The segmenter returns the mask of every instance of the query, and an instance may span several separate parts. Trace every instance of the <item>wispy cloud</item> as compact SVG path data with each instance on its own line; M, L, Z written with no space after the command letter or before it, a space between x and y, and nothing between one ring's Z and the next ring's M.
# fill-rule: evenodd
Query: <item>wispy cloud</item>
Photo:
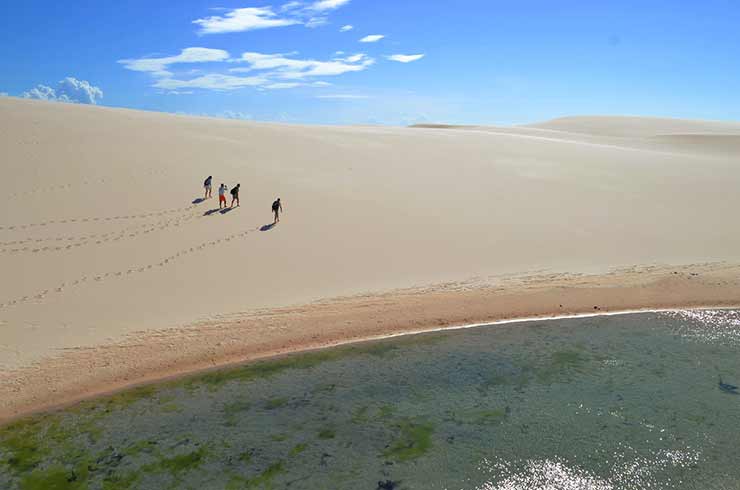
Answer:
M310 9L320 11L334 10L347 4L352 0L320 0L311 4Z
M426 55L422 54L408 55L398 54L394 54L396 55L392 55L385 57L389 60L398 62L403 63L408 63L422 59Z
M193 23L199 26L198 34L202 35L241 32L301 24L311 29L328 23L327 14L349 3L351 0L318 0L313 2L291 1L284 4L279 8L279 13L269 6L261 7L249 7L232 9L221 15L216 15L194 20Z
M374 63L374 60L363 55L355 61L341 60L321 61L309 59L305 60L290 58L280 54L266 54L251 52L242 54L242 60L250 64L249 69L267 71L267 76L272 78L299 79L310 77L318 77L335 76L350 72L363 71Z
M304 4L303 2L299 1L290 1L290 2L283 4L280 9L281 12L288 12L302 8L303 8Z
M280 82L276 83L269 84L264 86L264 88L272 90L289 89L299 87L303 85L302 83L294 82Z
M340 32L347 32L352 30L355 28L351 25L345 25L340 28Z
M366 36L359 41L359 42L364 43L372 43L377 42L384 38L386 36L377 34L375 35L370 35Z
M63 102L90 104L96 105L99 100L103 98L103 91L98 87L91 84L85 80L79 80L73 77L67 77L58 82L54 88L40 84L33 88L23 93L22 97L27 98Z
M182 80L171 78L164 78L156 81L153 85L154 87L168 90L189 89L187 88L200 89L223 90L231 90L249 87L257 87L269 83L268 79L259 76L251 77L242 77L220 74L210 74L188 80Z
M301 86L326 86L331 84L322 81L304 82L305 79L337 76L346 73L363 71L375 62L365 54L357 54L344 58L337 58L326 61L310 59L298 59L290 56L296 54L266 54L246 51L239 59L232 59L227 51L207 48L190 47L182 50L180 54L171 56L118 60L128 70L149 73L154 79L152 86L173 93L183 93L187 90L198 89L221 90L232 90L250 87L275 90L295 88ZM202 70L184 70L177 72L175 65L188 63L219 63L224 68L240 62L244 65L229 68L227 73L208 73L202 74ZM36 97L43 97L45 88L40 90ZM241 76L242 72L250 75Z
M246 120L250 120L254 117L250 114L238 111L233 111L227 110L216 116L217 117L219 116L227 119Z
M319 95L315 98L322 99L344 100L363 99L367 99L370 97L366 95L342 94L331 94L327 95Z
M271 7L250 7L248 8L240 8L232 10L221 16L213 16L194 20L193 23L200 26L199 34L211 34L241 32L253 30L287 26L302 23L298 20L293 18L281 17L273 11Z
M167 69L170 65L181 63L200 63L226 61L229 57L229 53L223 50L197 47L191 47L182 50L179 55L157 58L149 58L127 59L117 61L127 69L142 72L147 72L159 77L168 77L172 75Z

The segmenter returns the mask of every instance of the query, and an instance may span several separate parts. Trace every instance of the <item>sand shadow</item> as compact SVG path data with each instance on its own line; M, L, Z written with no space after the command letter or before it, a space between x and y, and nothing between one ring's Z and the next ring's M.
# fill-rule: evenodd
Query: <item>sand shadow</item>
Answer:
M219 212L223 210L222 209L216 208L217 209L212 209L208 211L205 212L203 216L210 216Z
M194 200L193 199L192 204L199 204L205 202L206 199L204 198L198 198Z
M234 210L235 208L228 207L230 208L225 208L221 210L220 211L221 214L224 215Z
M262 226L260 229L261 232L266 232L272 230L277 225L274 223L272 223Z

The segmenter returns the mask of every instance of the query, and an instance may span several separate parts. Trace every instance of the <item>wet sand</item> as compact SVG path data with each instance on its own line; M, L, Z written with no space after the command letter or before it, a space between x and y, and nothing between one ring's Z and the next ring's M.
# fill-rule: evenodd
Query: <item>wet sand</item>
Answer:
M672 267L654 266L617 270L607 274L586 275L554 274L503 277L484 285L474 282L449 283L422 289L399 290L379 295L361 295L327 300L299 306L223 315L221 319L163 331L146 331L131 335L123 341L96 347L65 349L61 354L30 367L0 373L0 421L5 422L32 412L62 407L84 399L138 385L269 357L372 339L519 319L578 316L632 311L713 307L736 307L740 305L740 266L722 263Z

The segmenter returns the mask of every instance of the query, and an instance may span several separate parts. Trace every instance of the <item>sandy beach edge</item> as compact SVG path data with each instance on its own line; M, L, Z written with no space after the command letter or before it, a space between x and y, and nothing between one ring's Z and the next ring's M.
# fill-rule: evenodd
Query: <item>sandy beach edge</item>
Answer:
M0 426L36 413L64 408L84 400L108 395L126 389L283 355L399 336L521 321L683 309L740 307L740 264L708 263L678 266L656 265L627 268L603 274L535 274L504 278L484 283L469 281L325 300L305 305L237 313L178 328L137 334L115 344L66 350L60 355L29 366L0 373Z

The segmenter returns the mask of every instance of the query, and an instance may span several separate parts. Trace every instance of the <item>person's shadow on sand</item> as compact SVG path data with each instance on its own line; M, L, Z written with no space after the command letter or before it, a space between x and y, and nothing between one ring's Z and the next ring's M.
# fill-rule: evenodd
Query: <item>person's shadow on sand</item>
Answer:
M210 216L219 212L221 210L217 208L216 209L212 209L204 213L204 216Z
M232 211L233 211L234 208L225 208L220 211L220 212L223 216L224 215Z
M272 230L275 226L274 222L270 224L268 224L261 227L260 230L262 232L266 232Z
M206 200L203 198L198 198L194 200L191 203L196 205L204 202Z

